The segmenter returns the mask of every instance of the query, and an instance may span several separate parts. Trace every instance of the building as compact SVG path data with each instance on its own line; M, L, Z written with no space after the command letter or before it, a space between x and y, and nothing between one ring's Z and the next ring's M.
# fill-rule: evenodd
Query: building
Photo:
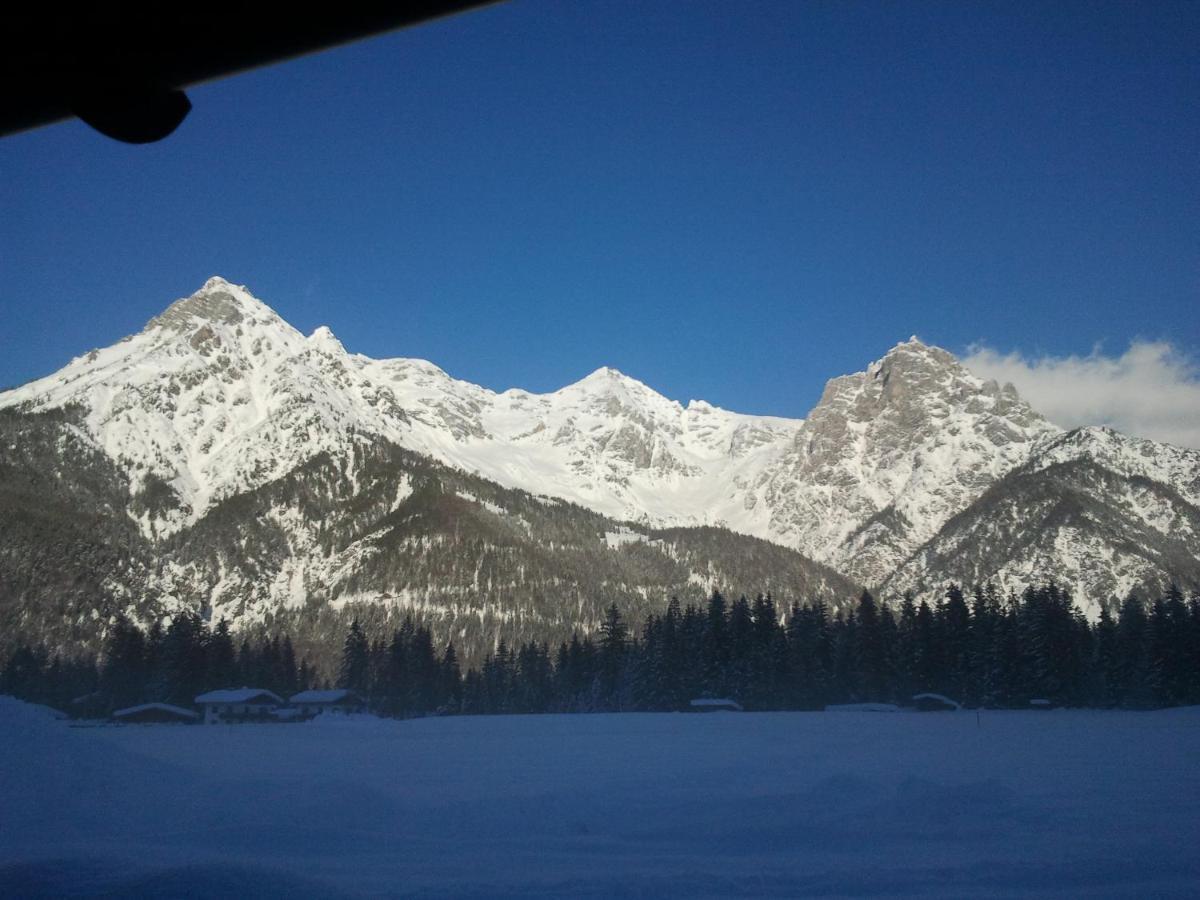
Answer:
M213 691L197 696L194 702L203 709L204 724L214 724L256 721L270 721L272 712L284 704L283 699L269 690L243 687L239 689L227 689Z
M169 704L157 702L152 702L114 711L110 716L114 721L125 723L171 723L194 724L200 721L200 715L194 711Z
M297 693L290 698L289 702L302 716L309 717L324 713L345 714L364 712L365 704L360 696L351 689L333 689L331 690L310 690Z

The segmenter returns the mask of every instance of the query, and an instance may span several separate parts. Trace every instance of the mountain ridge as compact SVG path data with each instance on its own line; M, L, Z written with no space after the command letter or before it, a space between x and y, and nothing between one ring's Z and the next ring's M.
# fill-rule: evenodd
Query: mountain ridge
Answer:
M933 591L947 580L1046 576L1060 570L1079 573L1088 591L1119 592L1163 582L1170 560L1191 580L1193 557L1170 529L1188 526L1200 495L1200 453L1099 429L1063 431L1033 410L1011 386L979 379L948 352L910 337L859 372L831 378L812 412L802 420L739 414L694 398L685 405L608 366L573 383L542 395L512 387L499 393L455 378L425 359L376 359L349 352L325 325L304 336L242 286L214 276L197 292L171 304L136 334L78 357L57 372L0 395L0 410L17 422L58 411L44 464L63 478L94 478L75 470L99 452L128 492L124 513L135 525L148 555L196 531L217 512L231 541L241 527L226 513L237 500L290 480L315 458L338 459L341 503L367 503L362 460L392 445L507 490L566 501L616 524L587 526L598 534L712 526L771 542L842 574L841 591L860 585ZM238 589L256 598L252 620L309 591L330 598L332 551L307 536L289 506L270 542L271 589L243 578ZM1024 511L996 502L1006 492L1031 504L1048 490L1068 505L1125 510L1124 519L1106 514L1083 516L1050 543L1016 539ZM219 564L197 563L173 583L150 575L130 581L178 601L230 607L233 587L218 573L250 565L235 554ZM985 509L1006 516L1005 555L975 548L958 565L948 549L987 531L970 517ZM1061 482L1036 473L1081 460L1109 474ZM367 504L384 519L383 496L403 506L407 463L395 463L393 483ZM87 452L60 459L54 443L86 443ZM24 461L20 477L38 479L33 461ZM1141 491L1139 478L1171 489ZM813 575L813 583L834 584L832 575ZM1046 533L1059 526L1049 519L1035 526ZM113 597L135 589L114 584ZM387 596L390 574L376 588ZM353 553L336 565L354 566Z

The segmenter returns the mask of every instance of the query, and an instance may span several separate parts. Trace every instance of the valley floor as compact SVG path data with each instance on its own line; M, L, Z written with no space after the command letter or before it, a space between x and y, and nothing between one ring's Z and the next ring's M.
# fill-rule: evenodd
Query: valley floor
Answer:
M0 697L0 895L277 896L447 895L696 896L1196 896L1200 884L1200 708L1141 713L1086 711L947 713L650 714L319 721L297 725L75 727L38 708Z

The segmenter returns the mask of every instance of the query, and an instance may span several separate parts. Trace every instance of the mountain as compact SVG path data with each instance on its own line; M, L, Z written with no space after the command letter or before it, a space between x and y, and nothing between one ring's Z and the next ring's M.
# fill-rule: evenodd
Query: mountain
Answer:
M74 360L61 371L0 396L0 407L32 411L78 406L85 411L84 428L110 457L131 471L136 488L163 481L178 498L178 506L163 518L144 522L148 533L167 534L197 519L216 502L279 477L316 453L344 451L356 434L395 443L503 484L576 502L610 516L661 525L715 523L703 510L721 497L719 486L749 477L796 432L800 422L726 412L698 401L685 408L613 369L601 369L577 383L545 396L514 390L498 393L454 379L428 361L405 359L376 360L348 353L326 327L306 338L242 288L213 277L195 295L176 302L138 334Z
M1057 574L1087 589L1092 612L1112 593L1151 588L1172 577L1199 587L1194 518L1200 487L1200 453L1093 429L1067 433L1046 421L1009 387L978 379L947 352L910 338L859 373L833 378L805 420L736 414L694 399L685 406L608 367L553 393L496 392L456 379L426 360L370 358L348 352L324 326L306 337L241 287L215 277L132 335L0 397L0 624L82 642L121 608L146 616L187 605L230 617L242 628L284 623L296 629L333 629L350 611L363 617L416 611L477 652L496 640L593 627L604 603L655 609L672 592L776 590L780 598L850 600L862 585L936 592L947 580L997 579L1011 586Z
M807 421L735 414L696 400L684 407L614 369L602 369L554 393L494 392L454 379L429 362L406 359L375 360L348 353L326 327L306 338L242 288L214 277L196 294L174 304L136 336L75 360L60 372L0 397L0 406L47 410L76 404L87 410L86 427L108 454L133 471L136 482L165 481L180 500L168 517L144 523L151 533L169 533L199 518L213 503L281 476L318 451L343 451L349 434L370 434L511 487L565 499L617 518L661 526L713 524L796 547L867 582L876 581L1026 455L1030 442L1055 430L1008 389L976 379L944 351L910 339L862 373L833 379Z
M72 360L62 371L0 396L0 634L40 636L55 646L86 645L121 610L145 620L185 606L230 619L242 629L288 627L302 648L335 645L350 616L368 619L413 613L431 622L440 639L454 639L465 660L476 659L499 640L560 639L595 626L605 606L614 601L636 619L674 595L698 601L715 586L734 594L773 591L780 600L821 598L840 606L860 590L854 582L788 548L713 527L670 528L615 520L549 492L587 497L617 494L606 506L621 512L656 477L670 480L685 468L747 458L788 426L773 420L732 415L701 404L687 411L621 374L605 369L553 395L498 394L452 379L429 362L373 359L348 354L326 328L304 337L243 289L213 278L196 294L177 302L135 336ZM503 486L478 471L540 486L538 493Z
M762 484L762 500L770 512L770 535L850 573L866 583L877 584L920 545L937 533L949 518L967 506L1028 456L1039 440L1058 431L1020 399L1013 388L977 379L947 352L911 338L860 373L830 380L819 402Z
M440 641L454 640L464 662L476 662L499 641L564 640L575 630L592 631L607 605L615 602L636 621L674 596L697 603L715 586L734 594L771 591L779 600L821 598L839 607L857 595L855 583L788 548L714 528L651 530L620 523L573 504L509 489L379 439L352 433L340 450L320 450L278 478L216 501L196 520L164 535L146 523L169 521L178 513L177 496L163 480L141 485L88 439L84 414L77 408L30 413L0 410L0 440L8 450L0 467L0 632L8 641L33 637L57 647L93 646L104 625L122 611L143 622L186 608L229 619L242 630L289 631L305 656L328 663L352 617L378 626L411 614L429 623Z
M1200 583L1200 453L1150 441L1133 439L1105 428L1080 428L1040 443L1031 457L946 524L938 534L902 563L884 582L885 589L927 591L952 581L970 584L994 579L1001 587L1015 589L1050 576L1082 593L1093 611L1102 603L1113 607L1131 591L1158 596L1172 581L1194 590Z

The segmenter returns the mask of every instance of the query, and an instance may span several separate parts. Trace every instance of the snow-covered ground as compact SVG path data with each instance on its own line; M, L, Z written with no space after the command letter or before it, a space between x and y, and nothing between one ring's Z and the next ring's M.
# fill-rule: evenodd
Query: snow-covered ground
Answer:
M158 896L467 895L682 895L1197 896L1200 888L1200 708L1144 713L1081 711L961 713L649 714L315 722L301 725L72 727L38 708L0 697L0 896L130 894Z

